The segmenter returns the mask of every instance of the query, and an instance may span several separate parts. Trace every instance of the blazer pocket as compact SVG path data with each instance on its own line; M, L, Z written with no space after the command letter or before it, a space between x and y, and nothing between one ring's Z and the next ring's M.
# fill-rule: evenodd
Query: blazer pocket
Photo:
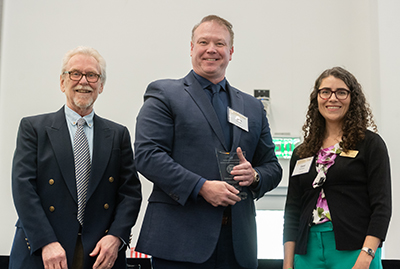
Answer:
M172 205L180 205L179 203L175 201L172 197L168 196L167 194L162 191L153 191L148 200L149 203L164 203Z

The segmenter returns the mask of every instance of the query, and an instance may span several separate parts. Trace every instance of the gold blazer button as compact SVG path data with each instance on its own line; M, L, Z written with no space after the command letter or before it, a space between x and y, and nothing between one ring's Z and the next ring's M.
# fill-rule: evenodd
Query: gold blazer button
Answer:
M109 204L107 203L105 204L104 205L104 209L107 209L105 210L109 209Z
M53 185L55 181L53 180L55 179L50 179L49 182L50 185Z
M109 181L110 183L114 182L114 178L113 177L109 177Z
M55 211L55 207L54 206L50 206L49 209L50 212L54 212Z

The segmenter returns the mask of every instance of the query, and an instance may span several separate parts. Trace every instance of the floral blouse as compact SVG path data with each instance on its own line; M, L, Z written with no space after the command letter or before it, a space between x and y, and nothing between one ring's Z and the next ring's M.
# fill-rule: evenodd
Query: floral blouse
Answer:
M337 144L327 148L319 150L317 159L316 164L317 175L313 183L313 188L322 187L326 179L326 175L328 170L334 163L337 155L341 153L341 149L338 142ZM313 224L320 224L331 220L328 204L325 196L323 188L322 188L317 201L316 206L312 213L313 218L312 219Z

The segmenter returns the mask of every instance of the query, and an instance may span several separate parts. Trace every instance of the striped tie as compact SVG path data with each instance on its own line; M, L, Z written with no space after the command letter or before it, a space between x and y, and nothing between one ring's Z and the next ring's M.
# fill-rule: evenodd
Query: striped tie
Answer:
M78 127L74 139L74 150L75 170L75 174L77 187L78 207L78 211L77 218L81 225L83 225L85 205L86 205L86 198L91 169L91 165L90 156L89 146L87 138L84 132L84 126L86 122L84 118L80 118L77 123Z

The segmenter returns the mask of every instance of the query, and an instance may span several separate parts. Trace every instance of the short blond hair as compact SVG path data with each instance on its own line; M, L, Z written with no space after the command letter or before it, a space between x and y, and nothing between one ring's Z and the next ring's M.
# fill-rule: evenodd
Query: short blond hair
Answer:
M209 15L205 17L204 17L200 22L193 27L192 32L192 42L194 42L194 34L196 30L202 23L207 22L214 21L218 23L220 25L225 27L228 31L230 35L230 44L231 48L233 46L234 38L233 26L231 23L224 19L216 15Z

